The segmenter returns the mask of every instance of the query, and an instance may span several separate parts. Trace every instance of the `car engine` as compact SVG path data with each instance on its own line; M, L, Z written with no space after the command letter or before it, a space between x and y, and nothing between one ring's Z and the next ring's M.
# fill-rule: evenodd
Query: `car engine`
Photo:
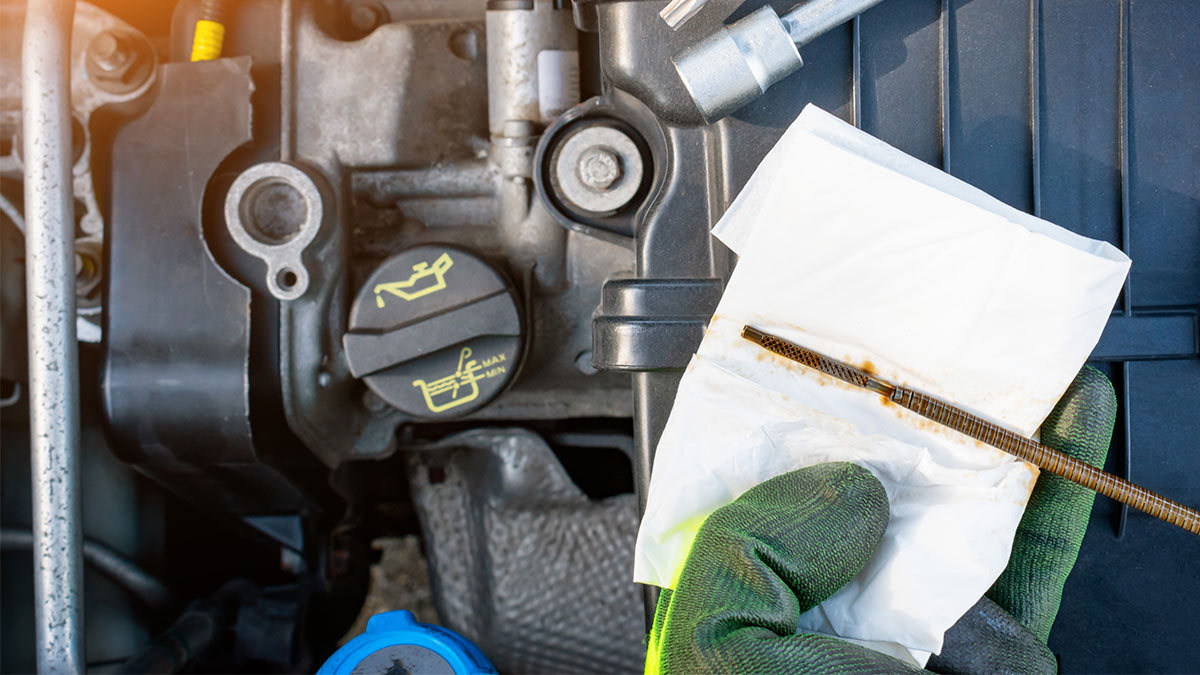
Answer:
M812 102L943 168L970 179L1020 208L1037 209L1026 126L970 127L984 103L960 103L948 119L941 61L946 5L964 5L956 39L978 46L988 22L1030 23L1027 3L883 2L873 24L857 18L812 41L804 68L720 122L708 124L673 65L671 56L761 4L714 0L676 31L658 17L664 3L620 0L183 0L169 7L98 1L76 3L68 33L74 250L74 331L79 343L79 465L60 489L78 492L86 581L86 634L89 669L206 672L312 672L346 634L368 595L380 537L417 540L437 621L476 642L502 672L624 672L642 669L646 624L657 595L630 581L634 542L656 445L681 378L737 260L709 231L804 103ZM0 183L3 192L4 550L30 549L29 406L25 305L38 290L25 287L22 133L22 2L5 2L0 53ZM28 585L29 563L5 560L5 672L33 670L34 628L21 614L38 602ZM1110 364L1196 357L1194 307L1146 318L1180 339L1137 355L1117 344L1095 358ZM154 636L196 623L210 627L187 635L187 657L165 666ZM962 101L991 101L966 49L955 56ZM195 59L197 23L223 25L218 58ZM1022 69L1011 103L1023 119L1030 91ZM992 168L1015 156L1020 176ZM1002 108L1008 80L991 83Z

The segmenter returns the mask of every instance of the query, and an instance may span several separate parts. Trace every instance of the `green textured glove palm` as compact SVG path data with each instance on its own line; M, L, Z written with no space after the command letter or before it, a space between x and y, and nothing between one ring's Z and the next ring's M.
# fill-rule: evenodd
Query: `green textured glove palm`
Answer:
M766 481L710 515L698 533L674 591L662 591L647 651L646 672L755 672L912 671L915 667L888 656L833 637L796 633L799 616L852 579L875 552L888 522L887 500L882 486L867 470L849 463L831 463L801 469ZM945 671L1052 671L1056 664L1045 643L1061 600L1063 584L1075 562L1095 495L1059 477L1042 473L1016 535L1009 565L985 598L947 632L942 654L931 659L929 667ZM1042 427L1042 442L1096 465L1103 465L1112 431L1117 406L1111 385L1100 372L1085 366Z

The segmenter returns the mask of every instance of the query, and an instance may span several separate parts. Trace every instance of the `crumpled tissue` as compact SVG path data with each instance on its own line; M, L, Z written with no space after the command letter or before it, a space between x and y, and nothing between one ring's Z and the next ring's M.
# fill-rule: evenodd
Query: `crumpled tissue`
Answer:
M1098 341L1131 263L1118 249L1025 214L809 105L782 136L712 232L739 256L738 265L680 385L670 418L656 450L647 504L636 545L635 581L673 588L699 526L709 514L758 483L787 471L827 461L855 461L872 471L887 491L891 518L878 552L854 580L801 618L800 631L836 635L922 665L941 648L943 633L988 589L1007 564L1015 531L1038 473L1035 467L893 405L884 398L791 363L739 337L746 324L968 409L1015 432L1033 436Z

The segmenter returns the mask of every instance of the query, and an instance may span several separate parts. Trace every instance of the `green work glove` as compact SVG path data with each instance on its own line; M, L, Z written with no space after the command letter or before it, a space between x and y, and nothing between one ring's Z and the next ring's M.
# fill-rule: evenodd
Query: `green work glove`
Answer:
M800 614L817 605L855 576L876 550L888 522L888 507L883 487L866 469L850 463L829 463L797 470L764 482L709 516L697 535L674 591L662 591L648 645L646 672L768 672L915 671L914 667L891 657L833 637L795 633ZM1044 643L1057 612L1065 579L1076 559L1094 495L1058 477L1042 473L1018 530L1009 566L986 597L947 632L942 654L930 660L929 667L949 671L1053 672L1056 662ZM1085 367L1042 427L1042 442L1094 464L1102 465L1111 436L1116 406L1111 384L1097 371Z

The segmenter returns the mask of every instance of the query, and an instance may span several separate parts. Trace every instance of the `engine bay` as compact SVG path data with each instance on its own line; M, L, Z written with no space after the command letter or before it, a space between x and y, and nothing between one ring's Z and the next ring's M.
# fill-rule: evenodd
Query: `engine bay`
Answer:
M672 55L760 4L713 0L677 31L658 18L663 2L618 0L183 0L166 9L119 2L76 3L69 45L72 182L75 216L75 330L79 342L81 499L88 670L116 672L183 613L201 613L216 626L176 668L186 672L313 672L359 616L381 556L376 540L406 538L422 554L434 619L472 639L503 672L624 672L641 670L655 593L630 581L634 542L657 443L685 369L737 260L709 231L804 104L811 102L1031 212L1052 208L1052 186L1043 188L1030 130L1030 87L1029 32L1055 16L1030 18L1027 3L890 1L813 41L805 68L720 122L708 123L672 63ZM30 409L22 247L21 2L5 2L0 56L0 178L3 196L4 546L4 672L33 671L30 568L10 550L28 550ZM1188 391L1197 391L1195 238L1148 264L1147 298L1093 358L1123 375L1127 406L1135 378L1176 377L1153 369L1182 362ZM1053 169L1072 176L1085 197L1060 200L1063 225L1103 239L1120 237L1094 178L1117 160L1093 167L1075 150ZM225 30L219 59L191 60L197 23L218 16ZM1020 34L1009 54L985 55L991 29ZM1178 88L1185 103L1200 96L1194 76ZM1128 448L1140 421L1131 421L1115 443ZM1195 182L1176 206L1181 214L1195 205ZM1145 329L1166 337L1144 346Z

